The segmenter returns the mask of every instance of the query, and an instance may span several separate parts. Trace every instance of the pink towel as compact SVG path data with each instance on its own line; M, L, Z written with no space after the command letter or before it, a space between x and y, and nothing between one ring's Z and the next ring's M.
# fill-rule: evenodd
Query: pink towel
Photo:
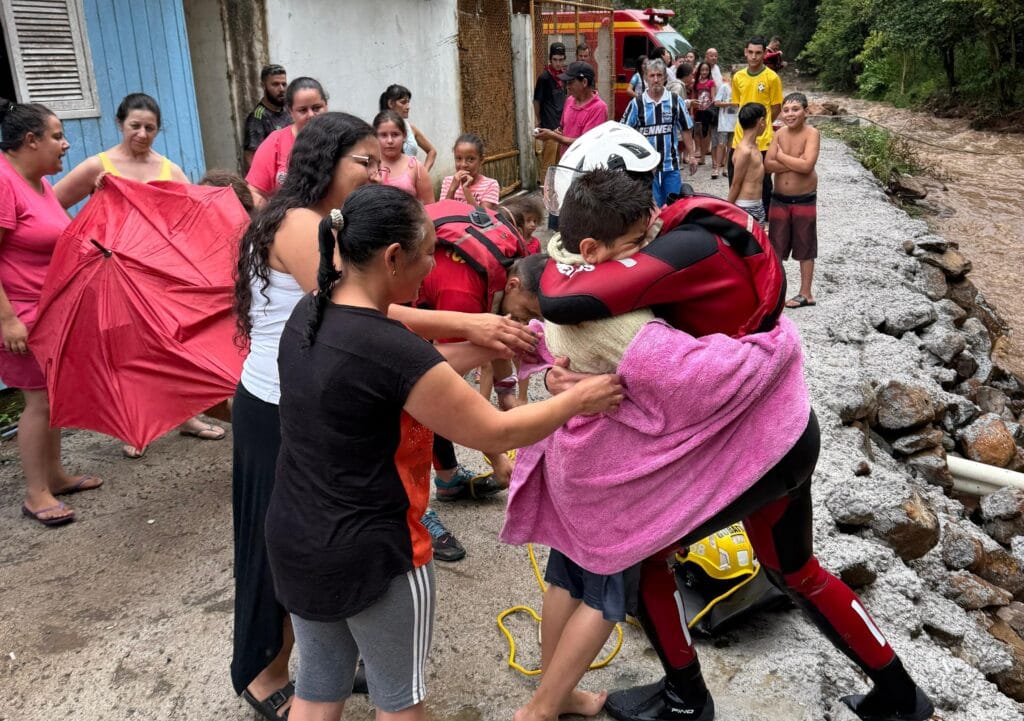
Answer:
M695 338L658 320L647 324L631 343L618 370L628 395L618 411L610 415L574 418L547 439L519 450L509 491L507 514L500 540L509 544L537 543L556 548L593 573L615 574L676 542L725 507L756 482L785 455L805 430L810 410L798 330L784 315L773 331L736 339L719 334Z

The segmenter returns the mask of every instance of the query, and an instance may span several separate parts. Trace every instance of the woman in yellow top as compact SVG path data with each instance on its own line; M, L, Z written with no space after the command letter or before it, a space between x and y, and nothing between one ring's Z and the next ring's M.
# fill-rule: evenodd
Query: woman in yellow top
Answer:
M161 180L167 180L188 183L188 179L180 167L151 148L161 126L161 115L159 106L153 98L143 93L132 93L123 99L116 112L117 123L122 135L121 143L80 163L54 186L54 193L64 209L75 205L101 186L103 177L108 174L144 183ZM219 440L225 437L224 429L193 418L179 427L180 433L206 440ZM123 448L124 456L139 459L146 451L126 444Z

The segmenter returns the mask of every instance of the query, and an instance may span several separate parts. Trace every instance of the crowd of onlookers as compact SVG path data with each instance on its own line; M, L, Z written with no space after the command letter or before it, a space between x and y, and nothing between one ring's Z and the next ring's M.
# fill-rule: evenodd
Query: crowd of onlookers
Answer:
M422 719L423 679L433 617L434 581L431 560L456 561L467 553L427 501L448 502L492 496L508 487L513 461L504 451L543 439L573 416L617 408L623 392L612 374L586 377L552 367L559 394L529 405L511 359L533 353L537 339L524 324L541 316L536 292L547 260L532 232L544 221L557 230L561 201L568 204L559 262L597 265L638 251L657 212L684 192L683 166L693 175L711 157L711 179L729 178L729 198L767 228L778 253L801 260L801 290L786 307L814 305L810 284L816 250L814 204L817 133L805 124L806 99L797 93L783 98L777 44L754 38L745 47L746 66L734 73L721 69L715 48L674 57L665 47L637 60L622 123L652 147L654 163L639 175L570 167L585 180L553 206L527 194L502 201L499 181L484 175L485 141L471 131L460 135L451 148L454 172L442 179L438 196L430 174L439 152L410 118L412 91L398 84L385 87L372 122L329 109L329 92L313 77L289 78L280 64L262 68L262 96L244 123L244 176L212 170L203 183L231 187L253 219L239 242L234 308L247 353L232 404L235 610L231 675L235 690L266 718L337 718L352 689L369 688L383 717L412 710ZM17 442L26 481L23 515L46 526L66 525L76 514L56 496L99 488L103 480L91 475L71 476L61 464L59 429L50 429L46 379L30 350L30 333L50 257L69 220L66 210L100 189L109 174L141 182L188 180L178 166L152 149L162 122L156 99L134 92L117 109L121 143L82 162L52 187L46 177L60 172L68 144L58 117L43 105L4 103L0 110L0 311L4 348L0 353L0 379L26 396ZM582 42L567 65L565 45L553 42L533 95L539 181L552 185L563 154L588 133L608 124L608 101L599 94L592 49ZM497 286L468 265L453 245L434 245L443 223L428 211L442 199L477 207L487 223L506 223L526 243ZM546 683L522 717L599 712L605 699ZM556 553L549 572L564 623L581 607L575 583L592 583L593 575ZM476 474L459 463L454 443L484 449L493 470ZM223 439L225 429L192 417L179 432L205 440ZM296 642L302 655L297 690L290 680L289 663ZM478 393L461 377L480 368ZM138 459L147 449L125 445L124 456Z

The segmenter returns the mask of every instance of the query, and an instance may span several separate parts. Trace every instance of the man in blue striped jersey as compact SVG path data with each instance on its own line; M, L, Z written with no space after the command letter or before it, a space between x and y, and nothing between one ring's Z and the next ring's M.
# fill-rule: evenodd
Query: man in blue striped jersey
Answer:
M678 149L680 138L684 146L684 162L689 165L691 174L696 172L697 166L694 151L692 135L686 131L693 127L693 122L686 108L686 103L676 95L665 90L666 70L664 63L659 60L648 61L646 72L647 88L641 96L630 101L620 122L634 128L641 133L661 156L663 162L655 172L652 188L655 204L660 207L664 205L669 195L679 193L681 189L680 160Z

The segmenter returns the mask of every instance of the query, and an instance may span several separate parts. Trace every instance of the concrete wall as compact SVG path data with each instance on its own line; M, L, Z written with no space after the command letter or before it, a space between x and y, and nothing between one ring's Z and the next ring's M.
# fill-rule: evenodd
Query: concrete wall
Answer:
M207 168L217 168L236 170L239 166L238 142L244 117L238 118L232 106L228 77L229 71L220 3L207 0L183 0L190 52L193 59L197 108Z
M379 95L391 83L407 86L412 92L410 119L439 151L433 174L436 178L454 172L451 148L461 129L461 119L457 5L455 0L350 0L334 3L317 0L266 0L266 21L269 57L287 68L291 79L304 74L319 79L330 96L329 109L349 112L370 121L378 110Z
M513 81L516 89L515 98L515 108L517 135L517 140L520 150L520 177L523 189L533 189L537 183L537 159L534 148L535 143L532 133L535 124L532 101L535 77L533 58L533 25L531 15L516 13L511 17L511 35L513 55Z

